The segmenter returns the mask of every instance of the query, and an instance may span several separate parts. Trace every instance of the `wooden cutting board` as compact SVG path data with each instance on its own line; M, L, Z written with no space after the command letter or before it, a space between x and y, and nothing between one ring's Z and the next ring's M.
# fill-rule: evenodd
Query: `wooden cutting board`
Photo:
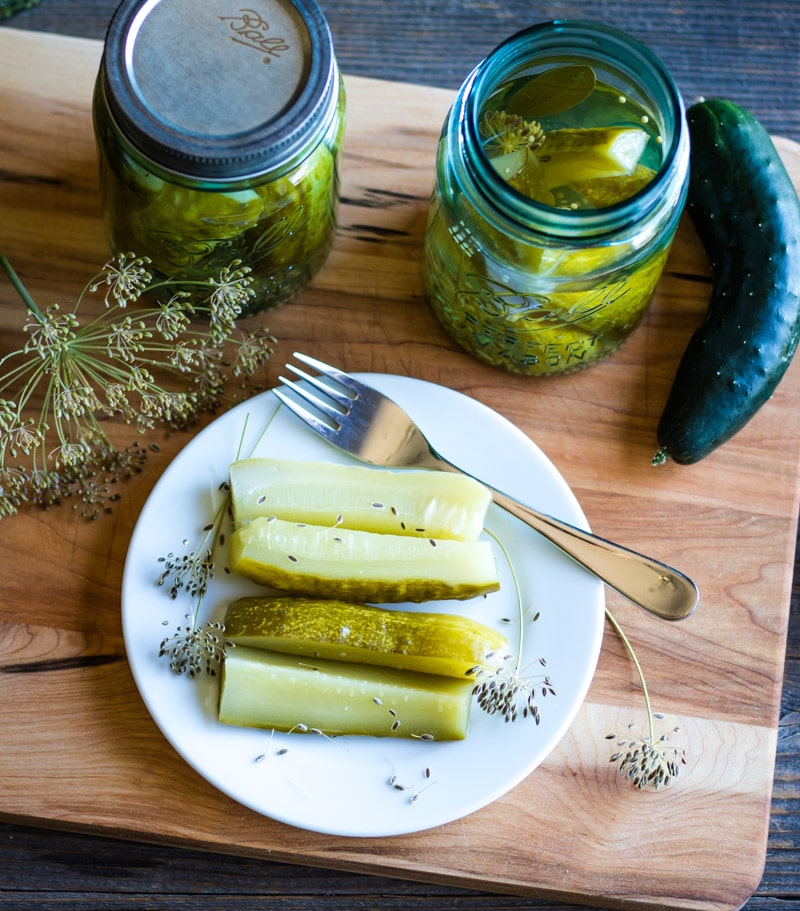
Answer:
M651 468L655 429L681 351L704 311L709 292L706 263L690 225L682 225L653 306L632 340L613 358L585 373L547 381L513 377L476 362L451 344L432 317L420 289L420 250L438 132L453 96L449 91L350 78L341 224L334 251L312 288L265 320L279 341L270 369L270 382L294 349L322 357L347 369L405 374L453 387L496 409L536 441L566 477L596 531L673 563L697 579L703 602L693 618L675 625L660 623L609 592L608 604L638 649L657 708L681 728L674 742L687 749L687 765L674 786L656 793L635 791L611 766L606 734L646 720L632 664L609 629L588 700L563 740L540 768L498 802L457 822L413 836L353 840L313 834L276 823L235 804L196 775L171 749L147 713L128 670L121 633L120 592L124 558L137 515L157 477L188 437L159 438L161 453L126 487L114 513L94 523L83 522L68 506L0 521L0 815L7 820L236 853L615 907L720 909L740 906L760 881L764 861L798 507L798 441L800 437L800 368L793 366L772 400L740 435L697 466ZM97 42L0 29L0 246L41 304L72 299L105 259L90 112L92 86L101 50ZM0 344L4 353L20 343L21 307L8 283L0 280ZM791 172L800 177L800 146L777 140Z

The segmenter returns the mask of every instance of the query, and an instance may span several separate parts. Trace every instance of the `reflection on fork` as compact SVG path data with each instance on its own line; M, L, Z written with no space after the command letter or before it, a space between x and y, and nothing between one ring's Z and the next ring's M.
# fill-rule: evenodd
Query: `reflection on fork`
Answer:
M295 353L295 358L314 373L290 363L286 368L302 382L281 377L282 386L272 390L282 403L325 440L359 460L383 467L428 469L468 474L436 452L412 418L391 399L352 376L307 355ZM494 502L538 532L578 563L635 604L664 619L677 620L689 616L698 604L698 591L691 579L669 566L540 512L481 481L492 493Z

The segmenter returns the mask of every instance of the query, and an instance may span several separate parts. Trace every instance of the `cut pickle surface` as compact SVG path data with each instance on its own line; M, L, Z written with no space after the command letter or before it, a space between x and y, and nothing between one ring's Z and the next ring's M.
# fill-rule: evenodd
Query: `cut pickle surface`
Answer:
M482 532L491 495L484 485L464 475L422 470L393 471L372 467L326 462L254 458L235 462L229 470L235 523L243 524L261 516L276 516L284 520L398 535L409 535L445 539L476 540Z
M648 142L648 135L645 130L634 127L600 127L594 128L557 130L547 134L543 146L535 153L544 172L546 185L551 189L584 181L597 179L632 175Z
M469 681L412 672L281 654L244 647L230 649L223 666L220 691L219 720L226 724L286 731L319 731L328 735L364 735L390 737L411 737L428 740L460 740L465 738L468 730L473 684Z
M396 603L469 598L499 589L499 581L491 544L487 541L463 542L381 534L289 522L270 517L254 519L250 524L236 529L230 540L229 569L258 583L293 594L358 602Z
M446 676L463 677L476 666L495 668L501 666L508 653L508 640L503 634L486 625L462 616L422 611L393 610L342 601L298 598L245 597L231 603L225 618L225 636L235 644L299 655L403 669Z

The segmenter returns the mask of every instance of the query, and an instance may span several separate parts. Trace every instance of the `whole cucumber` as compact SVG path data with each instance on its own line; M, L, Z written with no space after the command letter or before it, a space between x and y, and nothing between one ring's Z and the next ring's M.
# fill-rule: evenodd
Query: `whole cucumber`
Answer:
M770 397L791 362L800 337L800 201L770 136L751 114L728 100L706 100L693 105L687 112L691 140L690 181L687 207L710 262L714 287L705 320L692 337L681 360L658 427L659 450L652 462L659 465L669 458L680 464L696 463L737 433Z

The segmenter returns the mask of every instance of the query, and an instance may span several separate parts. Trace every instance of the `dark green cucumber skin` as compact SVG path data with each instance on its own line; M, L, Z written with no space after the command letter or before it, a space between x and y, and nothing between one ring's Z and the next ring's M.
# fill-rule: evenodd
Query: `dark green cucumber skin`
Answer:
M687 208L711 264L713 289L706 317L686 347L658 426L659 453L654 462L669 458L681 464L696 463L738 432L769 399L790 364L800 337L800 202L790 178L767 132L749 113L728 100L710 100L697 103L686 111L691 140L690 177Z

